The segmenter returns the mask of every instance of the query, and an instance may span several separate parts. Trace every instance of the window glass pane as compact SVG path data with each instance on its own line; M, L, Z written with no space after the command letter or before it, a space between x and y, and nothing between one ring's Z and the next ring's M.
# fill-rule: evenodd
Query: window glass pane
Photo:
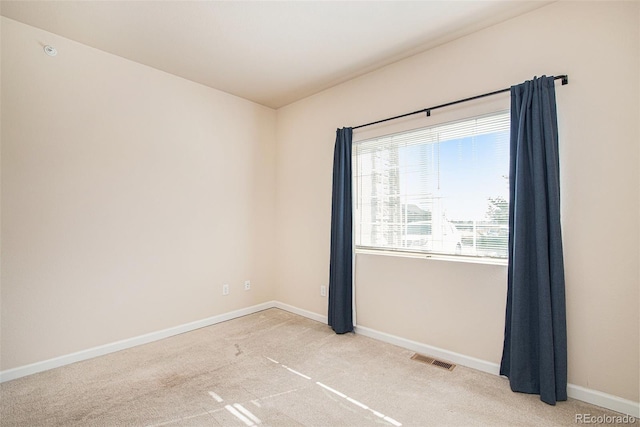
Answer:
M357 247L364 248L482 257L507 258L508 222L509 112L501 112L465 120L362 141L354 144L355 241Z

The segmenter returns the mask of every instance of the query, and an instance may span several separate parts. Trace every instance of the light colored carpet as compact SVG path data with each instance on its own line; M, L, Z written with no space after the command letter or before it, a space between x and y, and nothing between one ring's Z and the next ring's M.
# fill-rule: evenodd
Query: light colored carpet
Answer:
M411 351L354 334L336 335L326 325L277 309L262 312L156 342L0 384L0 426L257 426L444 426L538 426L575 425L576 414L619 415L575 400L560 403L554 407L540 402L538 396L512 393L505 379L459 366L450 371L411 360Z

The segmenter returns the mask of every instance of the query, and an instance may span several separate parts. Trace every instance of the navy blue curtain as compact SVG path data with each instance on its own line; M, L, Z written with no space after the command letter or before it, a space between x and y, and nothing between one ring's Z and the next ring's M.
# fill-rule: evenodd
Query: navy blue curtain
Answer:
M544 403L553 404L567 399L567 350L565 288L560 216L560 201L558 136L554 78L542 76L511 88L510 184L508 286L504 345L500 373L508 377L512 391L537 394Z
M352 258L353 254L352 239L352 128L337 129L334 156L331 231L330 268L328 322L335 332L339 334L353 331L352 308Z

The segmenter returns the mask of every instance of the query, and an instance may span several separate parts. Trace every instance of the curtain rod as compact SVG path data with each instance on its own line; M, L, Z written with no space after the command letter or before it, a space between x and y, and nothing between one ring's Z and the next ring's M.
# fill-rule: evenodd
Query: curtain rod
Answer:
M483 94L467 98L454 101L408 113L388 118L365 124L353 127L352 129L356 129L373 125L421 113L426 113L427 117L431 116L431 111L437 109L482 98L506 92L510 91L511 87ZM568 75L560 75L554 77L554 80L562 79L562 85L568 84Z

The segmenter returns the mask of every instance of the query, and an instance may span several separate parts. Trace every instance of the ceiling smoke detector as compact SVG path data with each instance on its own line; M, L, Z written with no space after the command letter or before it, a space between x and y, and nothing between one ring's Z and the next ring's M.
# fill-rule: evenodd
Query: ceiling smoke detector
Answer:
M46 54L53 57L57 55L57 51L53 46L47 45L43 47Z

